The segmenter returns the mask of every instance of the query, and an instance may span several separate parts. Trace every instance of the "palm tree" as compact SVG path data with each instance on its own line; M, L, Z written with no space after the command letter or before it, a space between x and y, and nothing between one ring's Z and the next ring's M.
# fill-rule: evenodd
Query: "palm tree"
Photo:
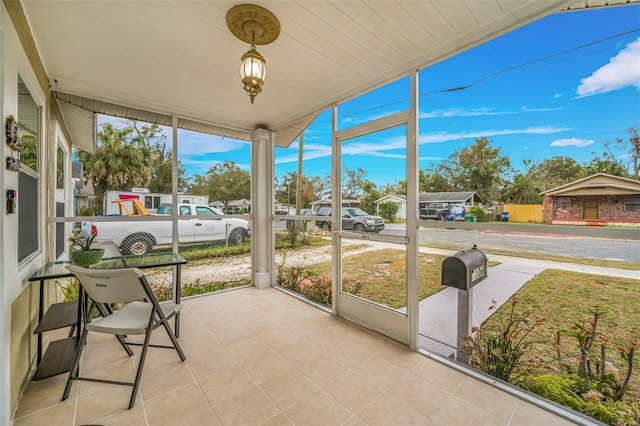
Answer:
M154 151L149 141L157 136L162 130L157 126L144 126L139 129L134 122L129 122L127 126L120 129L107 122L101 125L101 130L98 134L98 146L94 154L83 151L77 151L78 158L83 162L84 177L92 182L98 204L95 211L102 211L100 201L107 190L130 190L134 187L144 187L148 185L152 175L153 157Z

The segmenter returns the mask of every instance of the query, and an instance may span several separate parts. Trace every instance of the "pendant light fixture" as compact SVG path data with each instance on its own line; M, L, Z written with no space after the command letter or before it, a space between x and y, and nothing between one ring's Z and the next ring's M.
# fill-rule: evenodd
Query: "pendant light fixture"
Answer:
M252 104L255 98L262 90L266 75L266 59L256 50L256 45L266 45L276 40L280 33L280 23L274 14L262 7L250 4L241 4L233 7L227 12L226 22L229 29L238 39L251 44L250 49L242 55L240 73L244 89L249 96Z

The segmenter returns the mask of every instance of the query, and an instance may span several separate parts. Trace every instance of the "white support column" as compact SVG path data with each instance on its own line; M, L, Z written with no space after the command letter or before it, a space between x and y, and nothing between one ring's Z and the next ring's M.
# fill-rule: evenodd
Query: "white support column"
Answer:
M409 318L409 345L412 350L417 350L419 345L419 227L417 222L419 193L419 122L418 118L419 106L419 90L418 71L414 70L411 75L410 115L407 127L407 177L406 232L408 240L406 250L407 272L407 310Z
M257 129L252 134L251 166L252 194L252 218L251 231L252 253L252 281L254 286L258 288L265 288L273 285L273 273L275 262L273 225L272 219L273 207L273 186L274 178L273 174L275 133L265 129Z

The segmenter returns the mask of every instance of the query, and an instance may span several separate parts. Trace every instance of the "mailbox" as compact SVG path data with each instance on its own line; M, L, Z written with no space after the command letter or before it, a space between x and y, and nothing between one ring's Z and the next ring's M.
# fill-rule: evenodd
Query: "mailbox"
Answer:
M448 286L457 288L463 290L468 290L487 277L487 258L483 252L477 249L475 245L470 249L460 251L444 260L442 264L442 284Z

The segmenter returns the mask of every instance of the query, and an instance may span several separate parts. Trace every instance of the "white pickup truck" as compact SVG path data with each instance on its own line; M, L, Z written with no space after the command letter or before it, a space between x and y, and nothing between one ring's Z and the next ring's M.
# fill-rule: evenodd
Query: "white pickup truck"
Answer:
M97 235L95 241L108 240L113 240L124 254L141 255L149 252L157 245L172 244L172 223L168 221L136 221L94 222L84 221L81 230L84 236ZM218 217L224 214L218 209L203 205L191 204L178 204L179 216L200 216L204 218L178 219L178 235L179 243L191 243L207 241L222 241L226 243L237 244L242 243L250 234L249 222L239 218L228 218ZM172 204L161 204L156 213L149 216L159 216L172 214Z

